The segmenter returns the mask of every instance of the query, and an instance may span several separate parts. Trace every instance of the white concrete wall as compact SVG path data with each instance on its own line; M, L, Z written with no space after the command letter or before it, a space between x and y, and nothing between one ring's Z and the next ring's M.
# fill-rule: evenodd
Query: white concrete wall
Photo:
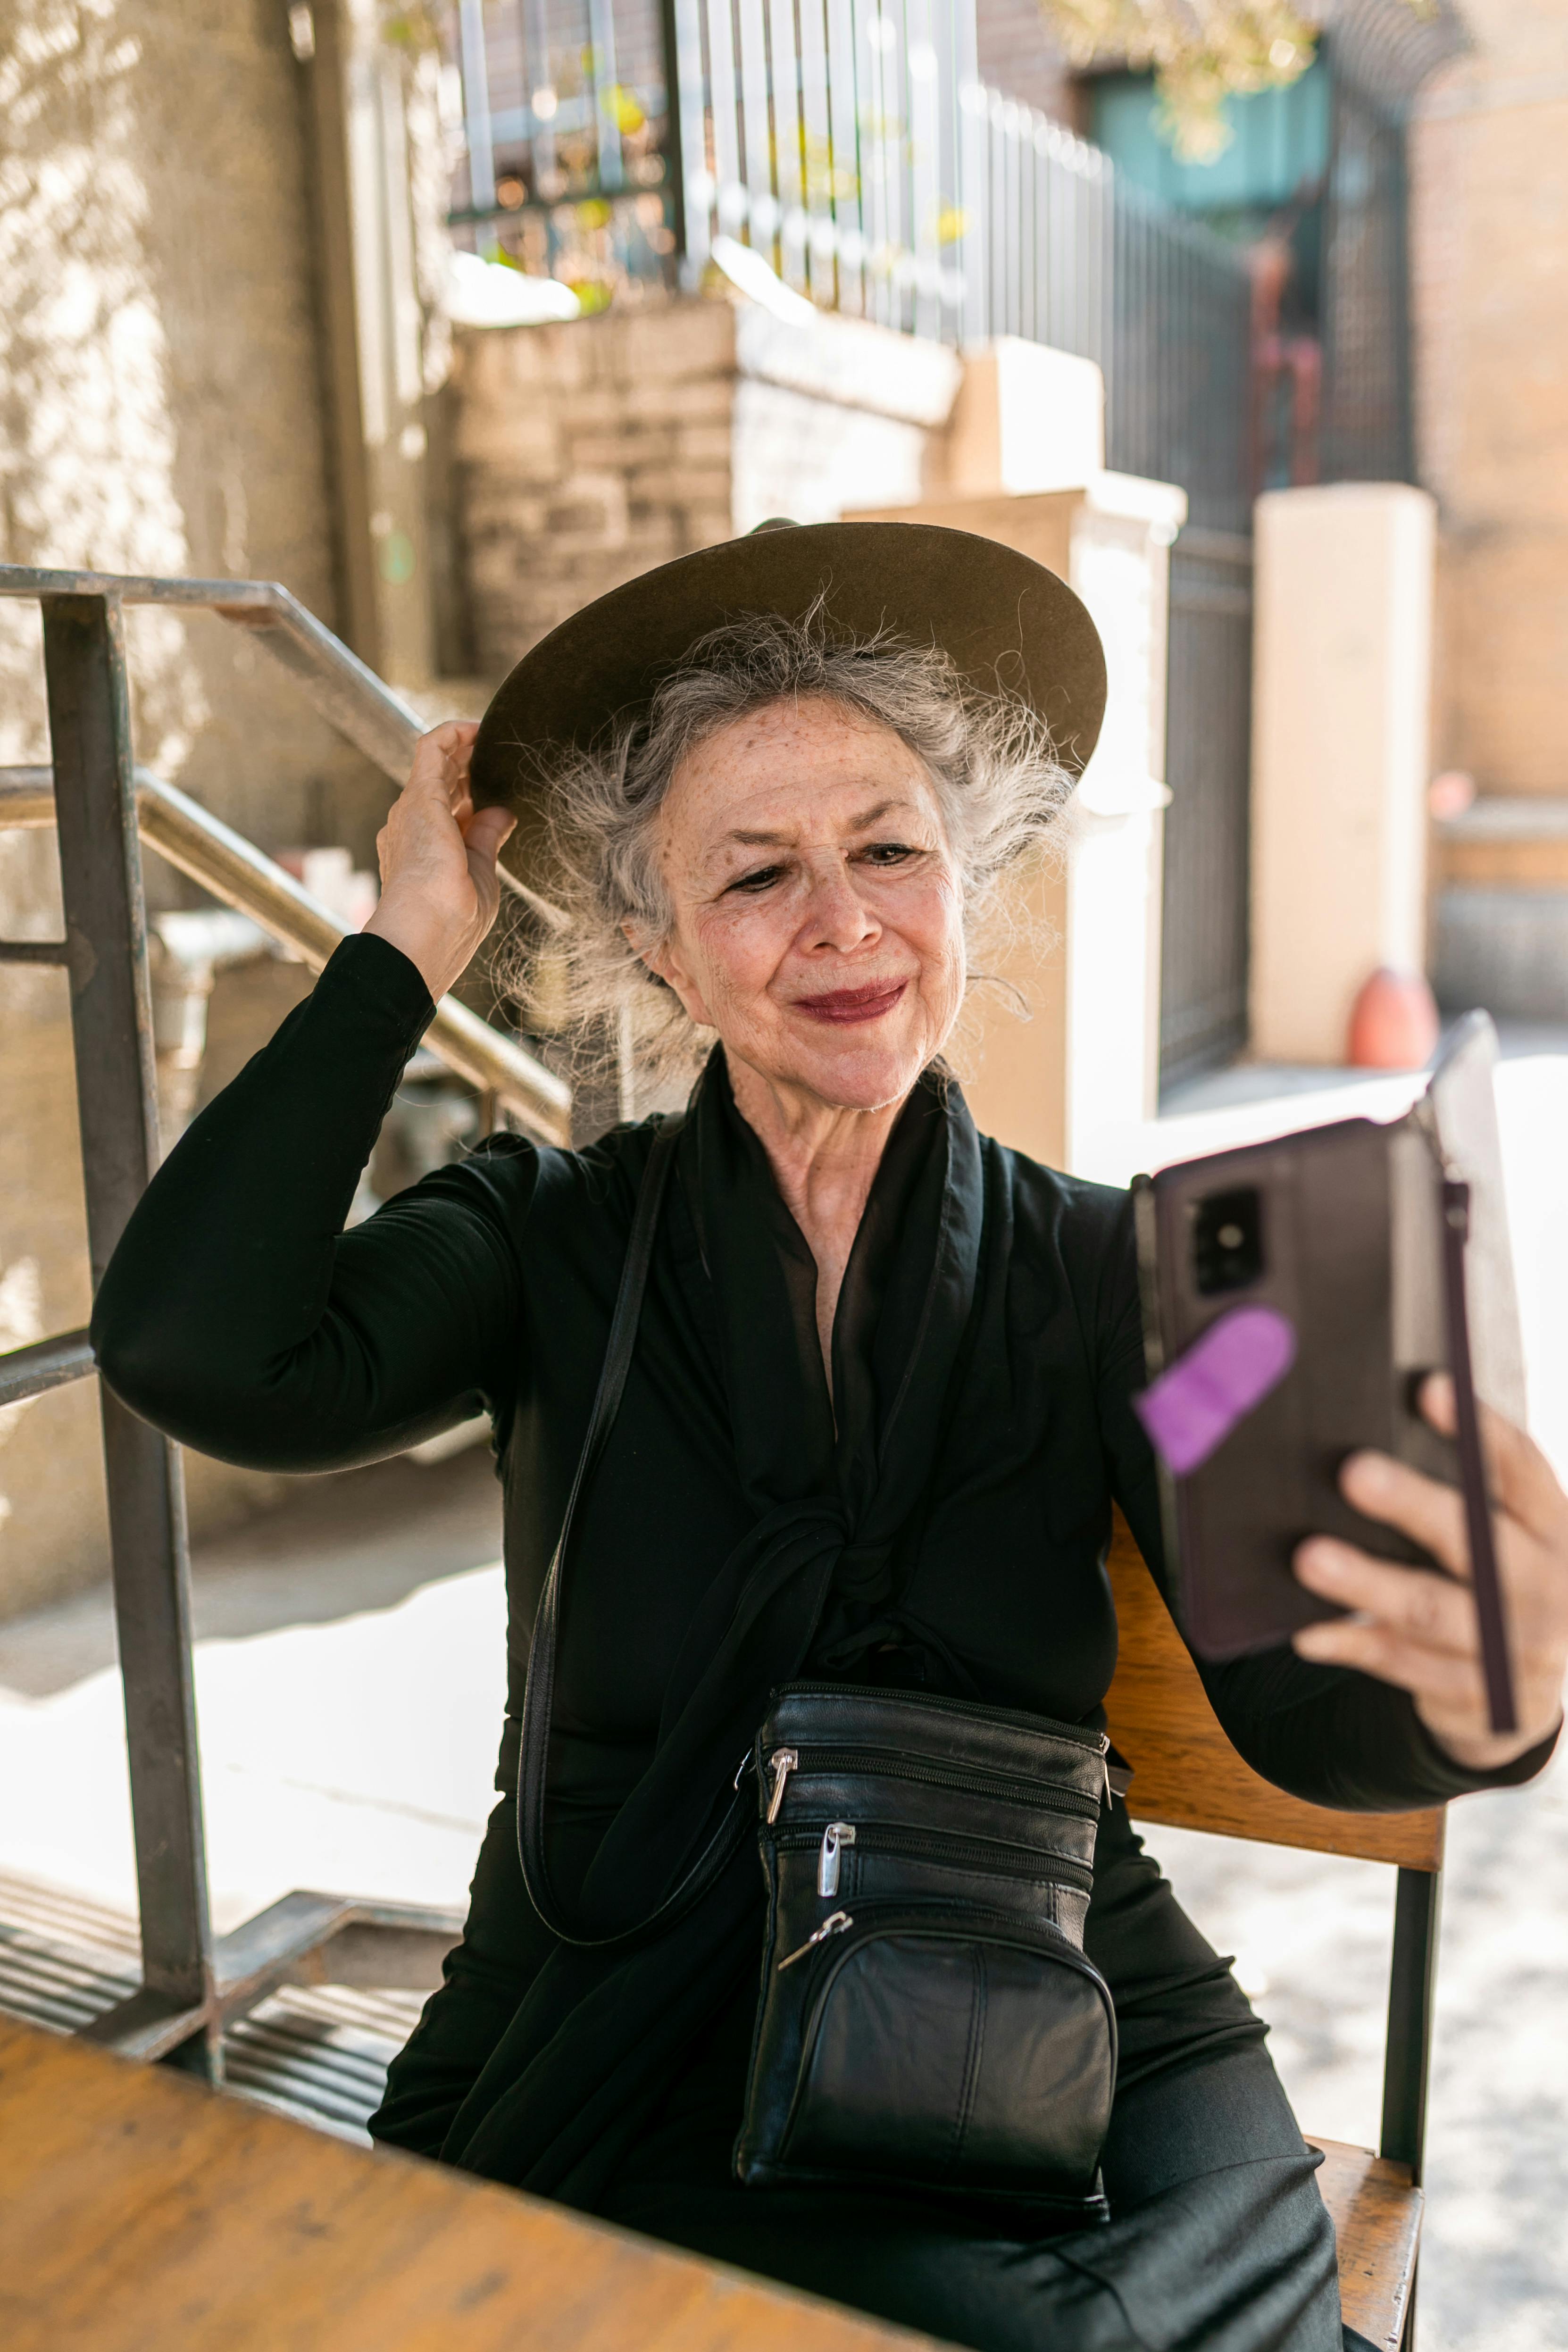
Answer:
M1426 810L1436 508L1427 493L1404 485L1349 484L1268 493L1257 505L1253 768L1252 1045L1258 1059L1313 1064L1342 1062L1355 994L1380 966L1415 974L1425 969Z
M1075 488L1034 495L936 499L902 515L994 537L1058 572L1085 599L1104 643L1110 683L1105 727L1055 844L1025 861L1008 883L999 921L981 947L981 972L955 1044L955 1061L981 1129L1052 1165L1074 1171L1092 1163L1100 1132L1152 1116L1157 1091L1165 707L1168 551L1185 512L1184 494L1172 487L1100 472Z
M1089 360L1016 337L1002 337L965 352L963 380L939 461L931 469L931 488L984 496L1000 490L1017 495L1076 488L1101 473L1105 464L1104 388L1100 369Z

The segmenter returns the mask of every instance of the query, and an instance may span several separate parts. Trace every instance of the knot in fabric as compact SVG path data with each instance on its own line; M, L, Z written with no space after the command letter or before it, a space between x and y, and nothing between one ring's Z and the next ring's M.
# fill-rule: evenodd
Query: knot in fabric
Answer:
M890 1597L892 1587L892 1546L889 1542L862 1543L847 1540L839 1555L833 1579L834 1590L845 1598L862 1604L880 1605Z

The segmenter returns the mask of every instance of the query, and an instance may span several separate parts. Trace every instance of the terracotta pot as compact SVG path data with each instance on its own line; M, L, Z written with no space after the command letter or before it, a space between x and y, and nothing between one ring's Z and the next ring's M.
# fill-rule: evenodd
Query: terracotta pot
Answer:
M1382 967L1361 988L1351 1014L1346 1059L1352 1067L1397 1070L1420 1068L1431 1058L1439 1036L1439 1017L1431 989L1423 976Z

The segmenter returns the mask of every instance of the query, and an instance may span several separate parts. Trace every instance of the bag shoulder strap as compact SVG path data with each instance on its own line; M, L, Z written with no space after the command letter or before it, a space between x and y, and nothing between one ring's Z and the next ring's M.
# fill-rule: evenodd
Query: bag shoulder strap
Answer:
M526 1892L542 1922L560 1939L579 1948L605 1950L636 1943L690 1907L716 1877L735 1841L737 1808L731 1808L693 1864L651 1915L630 1928L607 1937L578 1936L565 1922L550 1885L544 1843L546 1787L560 1620L561 1589L573 1527L585 1488L602 1455L619 1408L633 1355L656 1233L684 1118L679 1116L663 1123L655 1138L640 1186L602 1368L584 1440L536 1615L522 1711L518 1793L519 1851Z

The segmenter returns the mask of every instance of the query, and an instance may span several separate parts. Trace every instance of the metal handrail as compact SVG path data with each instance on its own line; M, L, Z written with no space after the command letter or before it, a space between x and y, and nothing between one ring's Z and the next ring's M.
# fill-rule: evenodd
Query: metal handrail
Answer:
M1 567L0 592L39 602L50 766L0 772L0 822L56 825L65 935L55 940L0 940L0 963L65 967L70 977L69 1007L89 1261L96 1287L159 1160L159 1129L139 836L319 964L332 952L346 927L252 845L182 793L134 767L121 604L205 604L257 625L336 725L395 777L403 773L419 721L284 592L266 584L145 580ZM95 2041L222 2079L222 2028L291 1970L314 1969L323 1939L344 1935L376 1943L388 1961L429 1979L438 1947L456 1923L400 1906L296 1895L226 1939L215 1939L210 1913L195 1711L181 1449L100 1382L107 1513L122 1689L142 1944L142 1985L90 2027ZM450 1063L515 1107L537 1132L563 1133L569 1090L511 1042L448 1001L438 1009L432 1038ZM93 1370L89 1335L79 1329L0 1355L0 1403L16 1403Z
M89 1374L96 1366L86 1327L25 1345L0 1355L0 1408L32 1398Z
M394 780L402 782L414 744L424 729L416 714L279 583L114 574L0 564L0 595L34 599L59 595L102 595L126 604L183 605L211 610L231 624L249 629L295 677L312 704L330 723Z
M305 890L290 875L185 794L140 768L135 772L139 831L162 856L228 905L247 915L319 970L353 929ZM493 1094L536 1139L556 1144L569 1143L572 1095L568 1085L529 1053L449 994L441 998L425 1040L447 1065L479 1089Z
M0 564L0 595L15 598L101 595L120 604L204 608L252 634L291 676L321 716L399 785L425 726L418 715L288 590L277 582L124 575ZM247 840L178 790L138 768L138 828L160 854L226 903L247 914L318 969L349 929ZM459 1076L500 1098L536 1139L560 1144L569 1140L570 1088L533 1057L449 996L443 999L427 1036L431 1046ZM53 778L47 768L0 771L0 824L46 824L53 821ZM566 919L559 910L499 866L500 878L550 929L560 931Z
M279 582L189 579L172 576L122 575L0 564L0 596L32 599L70 595L103 595L124 604L153 604L209 610L231 625L246 629L286 668L321 716L394 782L402 785L426 721ZM567 918L504 867L497 866L503 887L518 897L552 930L563 929Z
M138 830L159 855L222 901L247 916L319 971L353 929L251 843L186 795L140 766L135 771ZM442 998L426 1037L430 1048L458 1075L507 1107L534 1139L561 1145L570 1140L571 1088L529 1053L449 995ZM49 824L54 819L53 775L47 767L0 769L0 828Z

